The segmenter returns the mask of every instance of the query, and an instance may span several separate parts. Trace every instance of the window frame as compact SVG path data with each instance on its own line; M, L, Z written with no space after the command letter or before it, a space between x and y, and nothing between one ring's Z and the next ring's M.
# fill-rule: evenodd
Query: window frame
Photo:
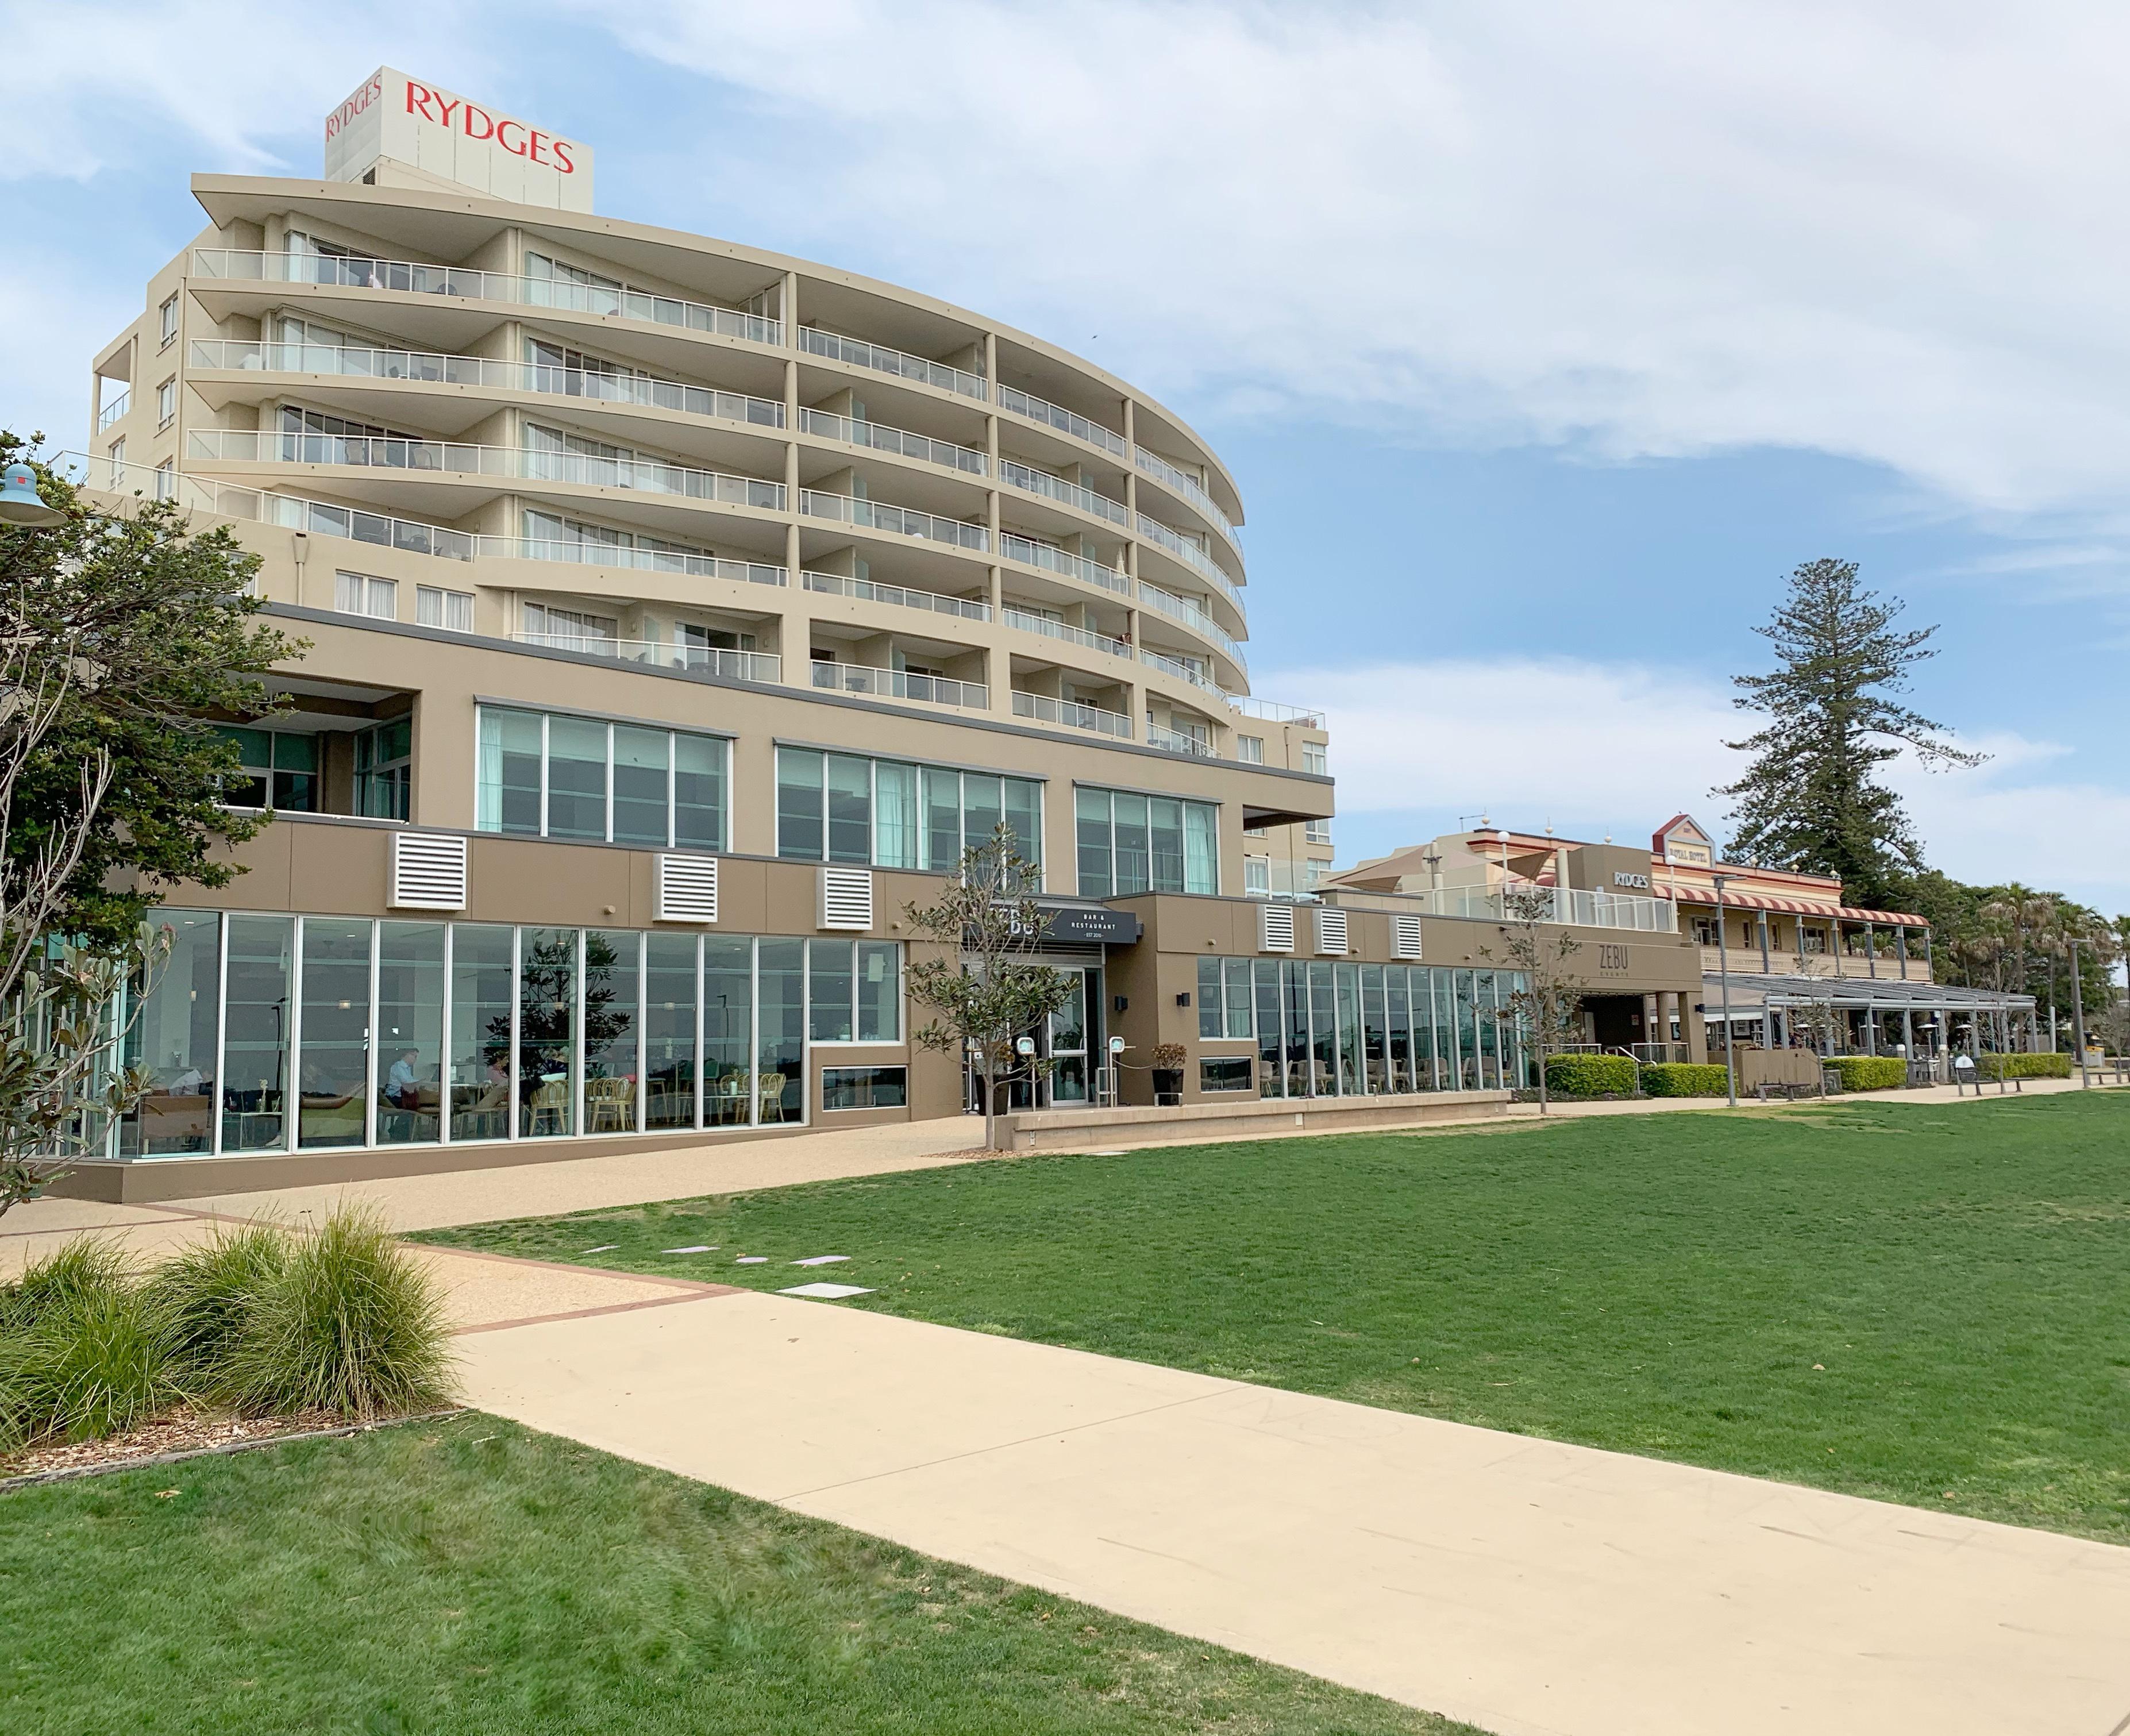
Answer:
M476 705L474 764L475 832L480 835L528 838L572 844L595 844L635 849L685 850L711 854L728 853L733 820L733 737L718 732L678 728L660 721L621 719L513 705L483 703ZM552 829L550 806L552 720L557 719L604 730L604 835L599 838L557 837ZM502 783L495 784L497 824L484 824L487 805L484 800L486 720L490 716L535 718L540 724L539 826L535 831L504 828L500 823ZM661 844L614 838L615 729L638 729L666 735L666 841ZM679 739L682 737L717 744L722 760L719 775L721 797L715 842L679 839Z
M959 864L961 854L978 841L970 835L969 779L977 777L998 787L997 811L1003 819L1015 815L1015 796L1025 792L1032 800L1031 829L1024 833L1015 819L1015 836L1025 855L1033 845L1037 888L1044 884L1043 837L1047 781L1016 772L984 770L892 756L877 756L800 743L776 743L772 768L776 857L781 860L867 867L890 872L952 873ZM807 756L818 763L818 812L809 819L794 811L790 818L819 829L820 843L818 853L787 848L785 756ZM834 762L862 762L867 768L865 803L866 854L863 858L835 853L835 827L857 824L848 813L839 820L834 813ZM929 794L946 777L955 779L958 849L953 865L932 861ZM905 789L896 793L898 806L906 794L910 808L898 812L895 826L882 826L881 768L910 774ZM906 835L908 860L883 860L882 838L890 832ZM855 796L855 790L845 790L846 801Z

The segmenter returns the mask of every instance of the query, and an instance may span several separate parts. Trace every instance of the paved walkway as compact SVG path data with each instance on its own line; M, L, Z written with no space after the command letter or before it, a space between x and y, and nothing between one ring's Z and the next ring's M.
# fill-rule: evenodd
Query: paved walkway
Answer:
M537 1428L1513 1736L2111 1736L2130 1718L2130 1550L1479 1429L773 1295L745 1293L480 1333L461 1339L472 1402Z

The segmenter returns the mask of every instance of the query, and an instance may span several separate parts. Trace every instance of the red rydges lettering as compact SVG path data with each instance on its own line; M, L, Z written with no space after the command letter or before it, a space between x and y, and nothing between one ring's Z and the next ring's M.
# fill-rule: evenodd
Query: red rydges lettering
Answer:
M493 141L503 150L566 175L574 174L577 168L566 142L512 118L498 119L470 100L451 98L410 79L406 83L405 112L451 129L456 119L458 129L470 140L479 142Z
M374 77L366 85L327 117L325 127L325 137L329 142L351 121L367 109L371 103L383 96L383 80L381 75Z

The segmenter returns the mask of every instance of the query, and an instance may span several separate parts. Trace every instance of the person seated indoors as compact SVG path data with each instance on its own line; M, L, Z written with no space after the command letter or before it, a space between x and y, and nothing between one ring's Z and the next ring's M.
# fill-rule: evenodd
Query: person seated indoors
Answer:
M417 1069L418 1050L408 1049L399 1053L388 1070L385 1095L394 1107L411 1112L419 1107L419 1083Z

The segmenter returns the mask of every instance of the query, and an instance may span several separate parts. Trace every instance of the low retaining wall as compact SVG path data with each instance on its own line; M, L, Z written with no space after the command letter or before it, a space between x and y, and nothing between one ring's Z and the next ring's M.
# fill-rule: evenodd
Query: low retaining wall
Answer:
M1507 1091L1479 1091L1395 1098L1253 1100L1158 1108L1144 1107L1028 1112L1003 1117L1002 1144L1016 1151L1151 1146L1210 1138L1240 1140L1306 1133L1406 1127L1440 1121L1504 1117L1511 1099Z

